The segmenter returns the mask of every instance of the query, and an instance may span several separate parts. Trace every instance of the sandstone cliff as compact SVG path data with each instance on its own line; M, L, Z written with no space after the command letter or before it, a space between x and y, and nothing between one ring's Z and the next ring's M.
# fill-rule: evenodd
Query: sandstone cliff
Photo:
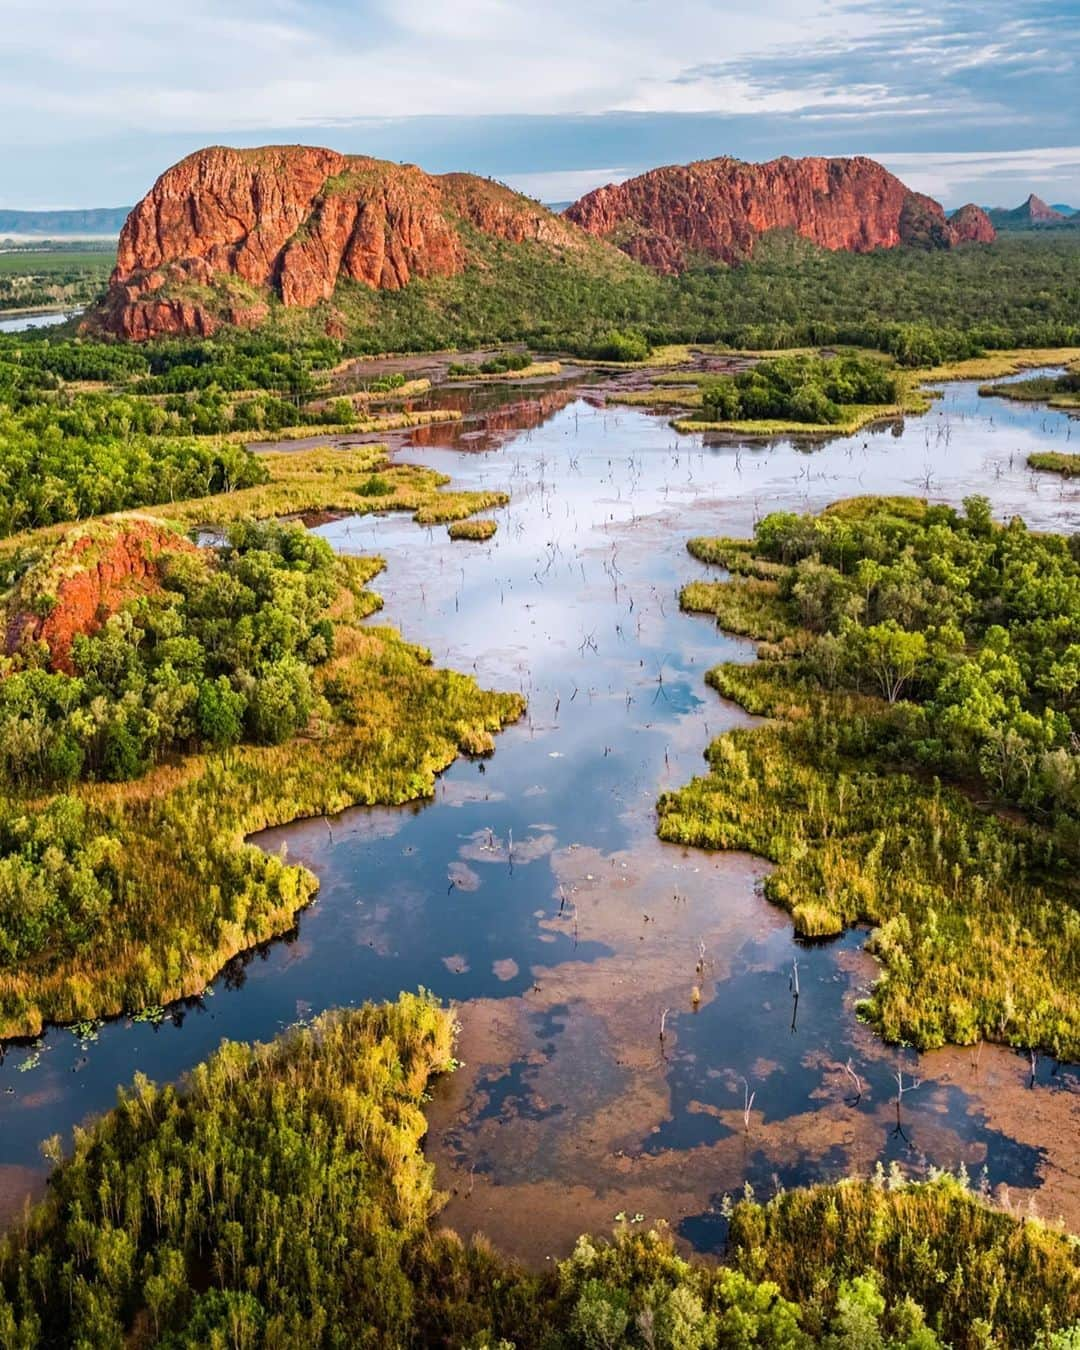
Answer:
M662 271L676 274L698 257L732 263L750 257L757 237L769 230L787 227L826 249L862 252L910 243L943 248L971 239L992 240L994 231L984 213L974 206L965 207L959 227L948 222L939 203L913 191L879 164L869 159L784 158L757 165L727 158L656 169L623 183L596 189L566 209L566 217L595 236L616 244L632 257Z
M470 262L470 231L512 243L536 242L556 251L579 250L591 244L569 223L538 204L495 183L467 174L429 175L418 168L301 145L247 150L213 147L191 155L165 172L129 216L120 235L117 262L105 304L88 320L89 326L135 340L170 333L210 334L223 322L252 327L264 318L273 295L289 306L309 307L330 297L342 277L378 289L401 289L413 278L456 275ZM226 279L243 283L242 294L221 285Z
M163 554L196 551L194 545L163 523L144 515L105 519L69 533L44 560L25 575L6 603L5 648L9 655L34 642L44 642L49 650L49 669L73 673L72 646L77 634L91 635L128 601L159 587Z

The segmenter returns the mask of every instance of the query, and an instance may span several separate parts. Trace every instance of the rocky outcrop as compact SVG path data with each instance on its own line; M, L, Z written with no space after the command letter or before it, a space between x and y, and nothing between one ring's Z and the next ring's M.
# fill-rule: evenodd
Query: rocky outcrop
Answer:
M310 307L331 297L341 278L386 291L402 288L414 278L457 275L470 259L469 230L512 243L534 241L556 249L581 249L586 244L574 227L535 202L493 182L467 174L429 175L418 168L311 147L284 146L250 150L215 147L195 153L168 170L130 214L121 232L116 265L105 302L87 321L88 327L134 340L175 333L210 335L223 323L252 327L266 317L268 300L275 295L287 306Z
M996 237L995 229L986 211L972 202L961 207L951 215L948 222L954 243L992 243Z
M861 252L909 243L946 248L975 236L976 222L966 214L961 232L955 231L938 202L914 192L881 165L864 157L838 159L785 157L758 165L724 158L653 170L619 185L611 185L591 192L567 209L566 217L595 236L616 244L632 257L664 272L677 273L699 257L733 263L750 257L756 240L768 230L789 229L825 248ZM993 238L993 230L985 216L976 229L982 238Z
M43 643L48 647L50 669L72 673L72 648L76 635L94 633L131 598L157 590L161 583L163 557L168 554L197 551L194 545L163 523L150 517L130 516L103 520L69 533L48 557L27 572L6 604L5 649L10 656L31 643Z

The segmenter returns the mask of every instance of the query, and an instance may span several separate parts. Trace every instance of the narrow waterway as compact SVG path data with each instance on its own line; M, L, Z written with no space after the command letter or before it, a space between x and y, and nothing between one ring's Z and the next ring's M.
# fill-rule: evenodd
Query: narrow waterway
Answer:
M1080 1079L1075 1069L1040 1060L1033 1085L1027 1058L991 1048L917 1056L883 1046L854 1016L854 1004L875 976L858 930L824 946L795 943L788 918L760 898L761 860L661 846L653 832L656 795L697 773L708 738L749 718L704 687L704 671L720 660L753 660L753 647L677 610L680 584L705 572L684 550L694 533L746 533L770 509L814 509L855 493L915 493L958 503L972 491L988 495L999 518L1020 514L1035 528L1075 530L1080 512L1080 485L1029 472L1030 450L1069 448L1080 423L1041 407L978 398L974 384L951 385L927 415L811 449L679 438L663 418L603 405L603 391L483 392L484 416L417 432L396 454L446 471L458 486L505 488L513 494L490 544L455 543L400 516L340 519L320 529L339 550L382 553L384 615L446 664L529 696L529 712L484 763L460 761L441 778L434 801L396 810L358 810L265 833L257 842L305 861L321 876L320 896L289 937L233 963L202 999L172 1010L160 1024L121 1020L82 1034L55 1029L32 1045L9 1046L0 1066L0 1207L40 1185L38 1141L108 1107L135 1071L174 1079L226 1038L265 1038L330 1006L384 998L421 985L460 1003L463 1068L436 1089L428 1145L450 1199L445 1220L462 1231L481 1231L533 1261L566 1250L579 1230L609 1228L617 1214L668 1219L688 1242L707 1250L723 1240L720 1197L749 1181L762 1192L896 1160L913 1169L963 1164L1080 1228ZM896 1107L896 1071L923 1081ZM789 992L796 960L801 994L796 1008Z

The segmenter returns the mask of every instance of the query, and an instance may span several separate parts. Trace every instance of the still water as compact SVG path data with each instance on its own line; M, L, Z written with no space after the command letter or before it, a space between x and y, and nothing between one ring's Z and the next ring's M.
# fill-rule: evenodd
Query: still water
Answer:
M73 310L66 312L52 312L9 314L0 313L0 332L19 332L35 328L52 326L64 323L78 315L82 310Z
M340 551L381 553L384 614L446 664L529 697L527 718L500 736L490 761L459 761L440 779L434 801L396 810L363 810L266 832L256 842L307 862L321 878L319 897L290 936L230 965L203 998L174 1009L160 1025L117 1020L83 1039L66 1029L9 1049L0 1064L0 1201L10 1206L39 1183L38 1141L108 1107L135 1071L174 1079L226 1038L264 1038L327 1007L389 997L420 985L459 1003L463 1068L436 1088L428 1147L450 1200L445 1219L463 1231L481 1230L531 1260L563 1252L584 1228L607 1229L617 1213L667 1219L688 1242L709 1250L724 1239L719 1197L750 1182L762 1192L896 1160L913 1170L960 1164L1080 1225L1080 1080L1072 1067L1028 1059L994 1048L919 1056L883 1046L857 1021L853 1005L875 976L859 930L823 946L795 943L788 919L758 894L766 863L741 855L709 855L658 843L652 813L657 793L694 775L709 737L751 719L707 690L703 673L719 660L754 660L753 646L677 609L680 585L707 572L684 551L694 533L746 533L770 509L812 510L854 493L915 493L958 503L969 492L986 493L1000 518L1021 514L1034 528L1075 530L1080 512L1080 486L1026 470L1031 449L1068 449L1080 423L1043 408L978 398L974 384L952 384L927 415L811 449L677 437L662 417L603 405L603 390L552 388L541 397L484 391L484 410L450 426L422 428L397 454L447 472L459 487L507 488L512 497L489 544L455 543L400 516L343 518L319 529ZM896 1072L921 1081L896 1109Z

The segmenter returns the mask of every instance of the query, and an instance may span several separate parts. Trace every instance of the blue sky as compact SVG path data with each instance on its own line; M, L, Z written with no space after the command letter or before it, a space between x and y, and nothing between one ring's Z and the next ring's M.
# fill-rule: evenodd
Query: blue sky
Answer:
M202 144L301 141L418 163L431 170L465 169L493 175L546 200L560 200L655 165L723 154L763 160L781 154L870 154L950 207L967 200L1012 205L1034 190L1049 200L1080 204L1080 0L747 0L739 5L670 0L256 0L3 0L0 47L0 207L117 206L135 201L166 166Z

